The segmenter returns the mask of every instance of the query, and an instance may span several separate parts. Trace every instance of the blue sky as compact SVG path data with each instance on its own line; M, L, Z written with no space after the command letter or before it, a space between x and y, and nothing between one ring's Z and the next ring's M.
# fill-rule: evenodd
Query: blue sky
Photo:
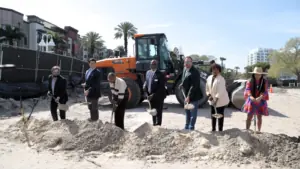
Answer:
M37 0L10 0L0 2L0 6L14 9L26 15L36 15L52 23L62 27L67 25L78 29L80 34L84 34L89 31L95 31L99 33L106 42L107 47L114 48L118 45L123 45L123 40L113 40L114 31L113 28L119 23L125 21L129 21L136 25L140 33L154 33L162 32L167 34L170 47L181 46L185 55L196 54L207 54L227 58L226 65L228 67L240 66L242 68L246 65L247 55L251 49L259 47L275 48L275 49L283 47L286 41L292 37L300 36L300 0L250 0L179 0L91 0L52 0L44 4ZM131 41L128 47L131 54L133 47Z

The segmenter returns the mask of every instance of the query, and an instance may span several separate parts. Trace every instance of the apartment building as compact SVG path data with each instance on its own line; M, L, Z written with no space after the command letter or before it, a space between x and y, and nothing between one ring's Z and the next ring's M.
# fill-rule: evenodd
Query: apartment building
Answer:
M29 33L27 27L27 23L23 20L24 14L21 13L12 9L11 9L0 7L0 25L2 29L5 29L7 25L12 27L13 28L19 28L21 32L25 35L21 40L16 40L14 43L14 45L22 47L28 48L28 41ZM6 43L8 43L7 41Z
M268 48L255 48L257 49L253 49L249 52L247 60L247 64L248 66L251 65L261 62L269 63L269 54L274 51L274 49Z

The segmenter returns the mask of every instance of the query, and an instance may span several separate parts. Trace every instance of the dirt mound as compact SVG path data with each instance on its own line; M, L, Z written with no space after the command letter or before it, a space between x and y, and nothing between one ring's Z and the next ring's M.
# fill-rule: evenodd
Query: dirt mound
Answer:
M95 151L99 150L108 151L113 151L115 148L115 144L120 146L125 134L121 129L111 124L103 124L101 121L93 122L74 120L63 120L54 122L46 120L31 119L27 124L27 128L26 133L31 143L39 148L57 148L61 150L74 150ZM27 138L25 136L23 128L24 125L22 121L20 121L14 125L11 125L7 131L8 137L16 140L20 140L23 142L27 142Z
M159 158L167 161L208 160L221 160L225 163L231 163L248 164L252 161L259 161L270 166L274 164L280 166L288 166L292 168L299 168L300 164L300 139L286 136L287 135L275 135L267 133L259 134L254 135L247 131L238 129L233 129L227 130L221 133L204 133L197 131L190 132L186 131L160 128L161 127L153 127L149 124L145 123L131 133L122 130L109 123L104 124L100 121L96 122L81 121L77 120L72 121L68 120L53 122L46 120L42 120L32 119L28 124L27 132L31 141L41 148L56 148L60 150L84 150L85 152L96 151L121 153L132 159L143 159L151 157ZM7 135L12 139L17 140L26 141L21 129L23 125L21 121L16 124L11 126L7 131Z

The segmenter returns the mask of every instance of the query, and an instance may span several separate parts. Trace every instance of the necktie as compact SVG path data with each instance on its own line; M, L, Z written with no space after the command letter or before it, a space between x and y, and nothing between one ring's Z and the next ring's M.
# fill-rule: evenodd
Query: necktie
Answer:
M154 73L153 71L150 71L149 74L148 88L148 92L151 93L152 77L153 79Z
M184 81L186 74L186 69L184 69L183 76L182 77L182 81Z

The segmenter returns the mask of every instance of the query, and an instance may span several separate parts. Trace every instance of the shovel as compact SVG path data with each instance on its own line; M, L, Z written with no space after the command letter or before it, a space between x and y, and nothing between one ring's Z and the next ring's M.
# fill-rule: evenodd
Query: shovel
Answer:
M254 124L254 133L257 133L257 129L255 128L257 128L256 123L256 113L255 113L253 118Z
M147 98L147 100L149 107L150 108L146 109L149 114L153 116L156 116L157 114L157 110L156 109L152 109L152 107L150 102Z
M31 111L28 117L27 116L27 121L29 121L34 110L34 109L37 105L39 101L39 99L35 99L33 101L33 105L29 107L31 107Z
M214 108L215 112L212 116L217 119L224 117L223 116L223 115L218 113L217 110L216 106L214 104Z
M66 104L60 104L59 102L55 102L58 104L58 109L63 111L67 111L69 108L70 107ZM52 97L55 101L56 98L53 96Z
M84 105L88 105L92 103L87 101L87 97L85 97L85 102L79 104Z
M83 105L88 105L92 103L87 101L87 97L85 95L85 102L81 103ZM92 89L90 88L86 89L88 90ZM85 91L85 90L84 89L84 91Z
M117 106L116 104L113 104L113 106L111 114L111 118L110 123L113 123L113 120L114 116Z
M193 104L185 103L184 108L184 109L189 110L191 110L195 108ZM181 90L184 97L185 100L186 98L186 96L182 88Z

